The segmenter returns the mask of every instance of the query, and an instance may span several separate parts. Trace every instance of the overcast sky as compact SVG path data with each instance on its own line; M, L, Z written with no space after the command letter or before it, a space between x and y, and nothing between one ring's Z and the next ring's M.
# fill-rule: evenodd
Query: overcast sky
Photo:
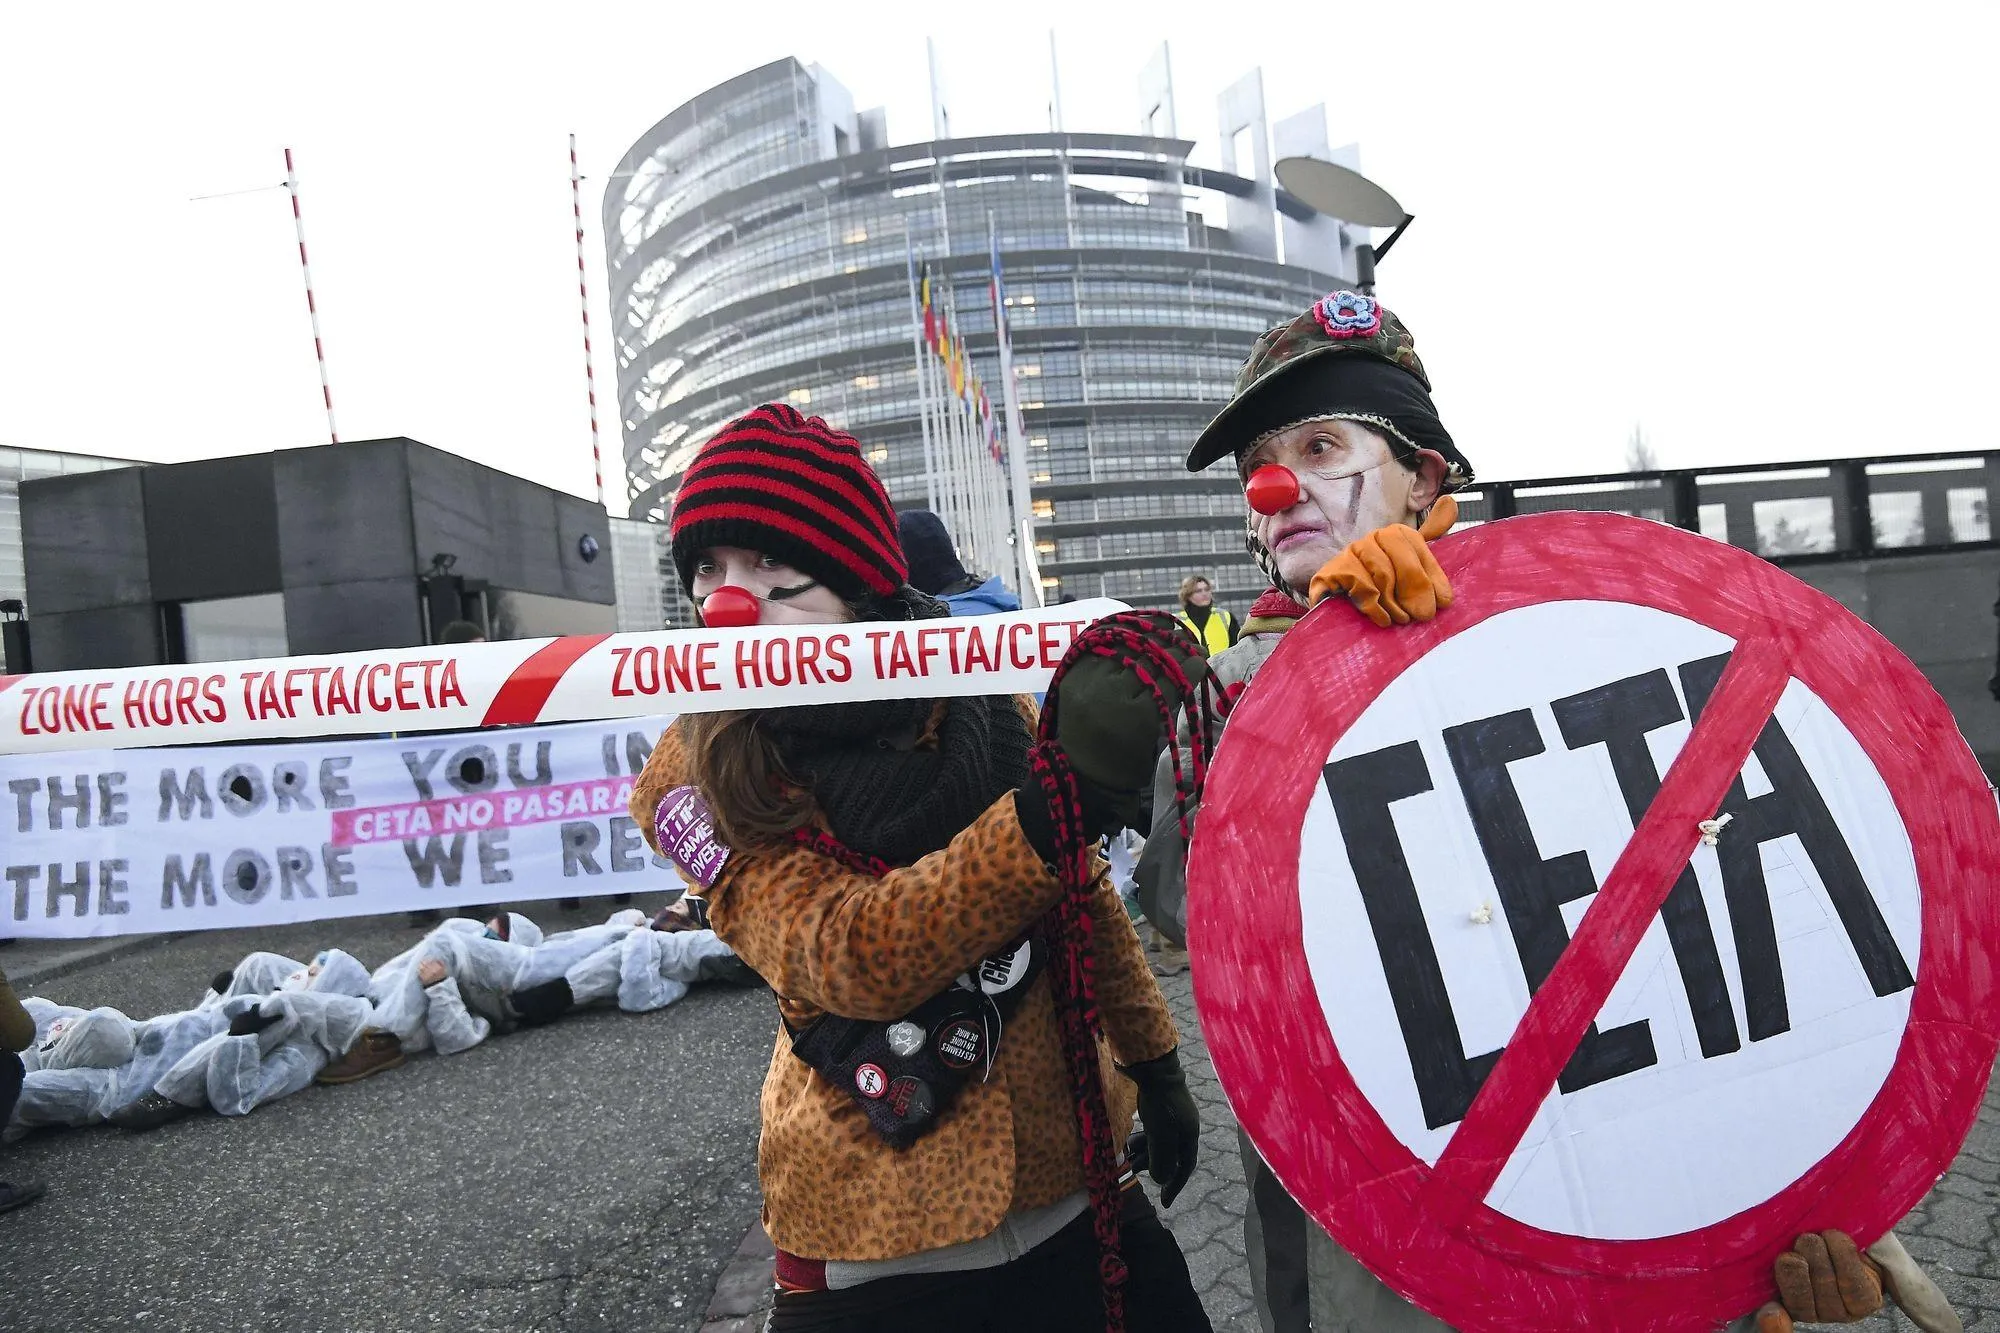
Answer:
M1056 30L1067 129L1135 129L1137 71L1162 39L1171 43L1180 131L1216 162L1216 92L1259 65L1273 119L1324 100L1334 144L1360 141L1364 167L1418 218L1381 269L1381 293L1414 329L1448 426L1485 477L1614 471L1637 424L1667 466L1997 446L2000 274L1995 185L2000 7L1993 4L1291 5L1012 3L1001 5L567 3L517 18L498 5L11 4L0 9L0 443L168 460L324 442L326 430L285 192L281 148L294 148L341 437L406 435L583 495L592 491L565 137L577 132L585 176L599 177L665 112L713 83L785 54L827 66L865 106L887 105L892 141L929 137L924 37L935 37L957 134L1047 127L1049 28ZM598 209L602 181L586 181L585 210L608 490L624 509Z

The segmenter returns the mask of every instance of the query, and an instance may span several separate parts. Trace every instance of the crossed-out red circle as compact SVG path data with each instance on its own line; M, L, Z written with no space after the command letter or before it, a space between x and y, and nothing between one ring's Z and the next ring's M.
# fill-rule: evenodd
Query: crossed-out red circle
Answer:
M1669 527L1615 515L1549 514L1491 524L1441 540L1433 547L1458 596L1431 624L1378 631L1344 602L1321 608L1289 632L1232 715L1210 779L1189 867L1189 932L1196 1003L1211 1055L1234 1111L1286 1189L1350 1252L1423 1307L1468 1333L1537 1333L1604 1326L1649 1333L1709 1331L1773 1298L1770 1262L1804 1231L1838 1226L1867 1243L1894 1226L1948 1167L1979 1109L2000 1039L2000 813L1947 707L1912 664L1840 604L1746 552ZM1885 781L1912 843L1921 898L1921 949L1909 1018L1891 1072L1858 1123L1820 1163L1764 1203L1691 1233L1645 1240L1599 1240L1549 1232L1511 1219L1454 1186L1398 1140L1356 1085L1326 1025L1303 947L1298 881L1301 826L1331 748L1390 683L1446 639L1511 609L1567 600L1631 602L1695 621L1737 640L1736 660L1754 657L1810 688L1848 729ZM1717 750L1711 730L1731 726L1753 738L1776 695L1740 690L1731 704L1726 675L1679 758L1733 752L1733 763L1672 765L1656 801L1730 778L1749 748ZM1536 1001L1554 1013L1565 1006L1560 988L1592 967L1580 954L1602 906L1607 920L1619 912L1615 868ZM1634 859L1683 866L1698 832L1673 820L1685 846L1634 838ZM1452 1138L1475 1135L1511 1051Z

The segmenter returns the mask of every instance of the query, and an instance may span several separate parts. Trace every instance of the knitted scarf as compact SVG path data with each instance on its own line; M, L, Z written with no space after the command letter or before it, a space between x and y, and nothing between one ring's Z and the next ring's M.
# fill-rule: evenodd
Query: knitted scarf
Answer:
M1251 607L1241 631L1246 636L1268 633L1280 633L1290 628L1295 621L1306 614L1308 609L1279 588L1271 588L1260 596Z
M908 865L946 845L1005 793L1026 784L1031 735L1009 696L988 696L946 700L935 748L917 748L938 704L936 700L885 700L819 705L770 711L762 724L777 742L790 772L809 788L834 837L848 849L893 865Z

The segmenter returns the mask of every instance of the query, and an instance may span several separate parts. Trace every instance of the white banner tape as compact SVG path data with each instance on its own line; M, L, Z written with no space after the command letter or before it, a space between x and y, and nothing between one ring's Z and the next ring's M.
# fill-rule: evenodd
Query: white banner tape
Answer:
M1082 628L1127 607L1109 598L1031 611L953 619L580 636L272 659L0 677L0 754L438 730L803 705L841 700L1040 692Z

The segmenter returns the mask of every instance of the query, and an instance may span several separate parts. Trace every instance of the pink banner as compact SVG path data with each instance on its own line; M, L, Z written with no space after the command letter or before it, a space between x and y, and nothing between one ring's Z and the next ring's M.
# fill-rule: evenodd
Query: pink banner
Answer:
M626 777L598 779L505 792L496 791L402 804L333 811L331 842L339 847L437 834L526 825L565 819L626 812L634 780Z

